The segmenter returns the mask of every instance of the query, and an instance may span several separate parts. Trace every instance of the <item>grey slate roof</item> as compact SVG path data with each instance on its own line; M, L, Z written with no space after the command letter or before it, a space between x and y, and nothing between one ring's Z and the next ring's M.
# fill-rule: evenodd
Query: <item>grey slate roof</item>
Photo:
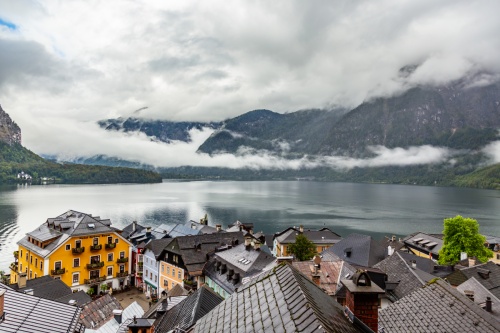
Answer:
M43 333L48 332L59 333L80 332L81 326L78 322L79 315L81 311L81 308L70 305L18 292L0 283L0 290L5 290L4 301L5 320L0 323L0 332L5 333Z
M144 309L135 301L122 311L122 324L118 323L114 318L114 316L109 318L104 324L97 328L93 329L86 328L85 333L124 333L129 331L127 325L131 324L134 316L138 318L142 317L144 313Z
M455 288L460 292L465 295L466 291L474 293L474 302L480 306L484 306L486 302L486 298L490 297L492 304L492 310L491 314L498 320L500 320L500 300L483 286L480 282L478 282L476 278L473 277L468 280Z
M89 303L84 306L80 316L80 320L86 328L91 328L96 329L107 322L113 315L113 310L122 308L118 300L114 297L108 294L105 295Z
M181 302L172 308L155 322L155 332L162 333L166 333L175 328L179 328L182 330L186 330L194 325L197 320L205 315L223 301L223 299L209 288L204 285L194 293L190 295Z
M194 328L194 332L212 333L229 332L360 332L357 328L352 325L344 315L343 308L334 300L290 265L283 264L277 267L267 274L239 290L220 304L204 317L198 320Z
M430 234L419 232L408 236L403 239L405 246L416 249L416 250L427 253L432 253L434 258L438 258L439 252L443 245L442 235Z
M145 247L145 249L151 250L154 254L156 259L158 259L161 254L165 249L173 240L173 238L164 238L162 239L154 239L149 242Z
M9 286L14 290L21 292L25 292L29 290L32 290L34 296L66 303L70 300L74 300L77 301L77 305L82 305L91 301L91 298L85 293L81 294L77 293L73 293L70 287L60 280L47 275L26 281L26 287L20 289L16 283Z
M166 249L166 251L180 255L187 270L191 276L201 275L203 267L207 261L207 254L210 253L215 252L216 248L220 247L223 245L234 245L243 241L243 234L240 232L224 233L203 234L192 236L177 237Z
M442 266L438 264L434 261L428 258L424 257L417 256L412 253L404 252L402 251L398 251L399 254L407 263L411 261L415 261L418 268L423 271L434 276L443 278L447 276L453 272L453 266Z
M429 281L436 277L424 272L418 268L411 268L410 264L401 256L400 252L395 252L394 254L374 266L374 267L379 268L388 275L388 282L399 282L397 286L392 292L397 299L401 299L412 292L424 286Z
M323 228L319 230L308 230L304 229L303 234L311 241L316 244L330 244L339 242L342 239L339 235L327 228ZM284 231L275 235L275 237L280 244L290 244L295 242L296 236L300 233L299 229L295 228L289 228Z
M417 290L393 304L379 311L379 332L389 333L394 332L446 332L491 333L500 331L500 323L492 316L459 292L455 290L442 280L437 280L436 282Z
M121 235L125 238L127 239L136 233L138 233L145 229L145 227L136 223L136 229L135 231L133 230L134 226L134 222L132 222L124 228L123 227Z
M246 277L250 277L260 273L273 267L271 264L276 262L276 258L266 252L259 250L255 250L252 246L247 250L244 244L239 245L227 250L215 253L206 264L203 271L205 276L210 278L220 286L228 293L233 293L236 289L240 287ZM216 260L222 264L226 264L227 271L223 274L215 269ZM238 281L228 280L227 273L232 269L234 274L238 274L239 278Z
M350 263L368 267L371 267L385 258L387 250L370 236L353 233L332 246L321 253L324 256L330 252L335 254L341 259Z
M464 282L472 277L475 277L477 281L498 298L500 298L500 267L492 262L487 262L487 263L471 267L467 267L459 270L456 270L446 278L451 285L456 286Z

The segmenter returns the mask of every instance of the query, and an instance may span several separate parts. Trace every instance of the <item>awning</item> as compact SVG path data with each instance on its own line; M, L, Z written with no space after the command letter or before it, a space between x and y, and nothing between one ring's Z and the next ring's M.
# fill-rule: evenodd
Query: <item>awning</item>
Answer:
M149 282L145 280L143 282L145 283L151 287L155 289L157 289L157 286L156 286Z

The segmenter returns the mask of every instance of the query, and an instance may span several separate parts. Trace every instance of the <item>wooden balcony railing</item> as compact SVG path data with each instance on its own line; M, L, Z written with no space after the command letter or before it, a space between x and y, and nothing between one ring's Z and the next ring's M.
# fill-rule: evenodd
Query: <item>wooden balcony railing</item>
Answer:
M84 284L93 284L101 282L106 280L106 277L104 276L100 276L102 277L98 277L89 279L84 279Z
M87 268L88 269L102 268L104 266L104 262L102 260L101 262L87 264L86 266Z
M98 251L102 249L102 245L100 244L96 245L94 245L90 246L90 250L93 251Z
M128 276L128 271L124 271L124 272L119 273L121 272L116 273L116 277L124 277Z
M119 258L115 261L118 263L124 263L128 262L128 257L124 257L126 258Z
M10 269L16 272L18 272L18 264L16 263L11 263L10 265Z
M65 268L59 268L61 269L57 269L51 270L51 275L60 275L65 273Z
M116 244L114 243L107 243L106 245L105 243L105 248L108 249L112 249L116 248Z
M72 253L75 254L80 254L84 252L85 248L86 247L75 247L77 248L72 248Z

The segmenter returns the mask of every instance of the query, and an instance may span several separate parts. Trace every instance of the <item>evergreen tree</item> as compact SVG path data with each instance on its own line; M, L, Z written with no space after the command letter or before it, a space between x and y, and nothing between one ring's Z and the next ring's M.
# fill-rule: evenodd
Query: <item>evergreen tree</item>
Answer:
M308 239L305 235L301 234L296 236L295 243L290 244L287 251L294 255L296 259L300 261L304 261L309 260L316 254L316 247L313 242Z

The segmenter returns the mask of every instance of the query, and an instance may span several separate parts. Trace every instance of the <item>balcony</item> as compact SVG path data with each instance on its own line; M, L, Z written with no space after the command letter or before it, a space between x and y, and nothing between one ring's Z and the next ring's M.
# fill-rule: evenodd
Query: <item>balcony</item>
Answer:
M10 269L14 271L14 272L18 272L18 264L16 263L11 263L10 265Z
M72 253L75 254L80 254L84 252L85 248L86 247L75 247L77 248L72 248Z
M65 273L65 268L59 268L61 269L57 269L51 270L51 275L60 275Z
M124 277L128 276L128 271L123 271L125 272L120 272L116 273L116 276L117 278Z
M143 272L143 265L138 265L137 268L137 272Z
M106 277L104 276L100 276L102 277L98 277L89 279L84 279L84 284L95 284L106 280Z
M138 272L135 274L139 277L142 277L143 275L143 273L142 272Z
M17 260L19 255L19 251L14 251L13 254L14 258Z
M116 248L116 244L114 243L107 243L106 245L105 243L105 248L108 249L112 249Z
M87 270L88 269L92 269L101 268L104 266L104 262L102 260L101 262L91 263L86 265Z
M100 244L96 245L94 245L90 246L90 250L94 252L97 251L98 251L102 249L102 245Z
M128 262L128 257L124 257L126 258L119 258L115 261L118 263L124 263Z

